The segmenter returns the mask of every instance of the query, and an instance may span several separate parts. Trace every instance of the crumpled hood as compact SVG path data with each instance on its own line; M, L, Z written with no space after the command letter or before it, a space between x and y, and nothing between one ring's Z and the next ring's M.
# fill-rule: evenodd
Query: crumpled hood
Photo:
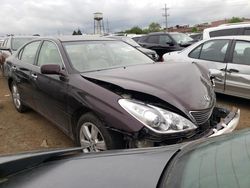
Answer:
M212 106L213 102L213 92L210 81L207 75L209 73L202 70L202 73L198 66L194 64L180 63L174 64L156 63L154 64L146 64L113 69L91 72L80 74L84 77L102 81L116 85L128 90L136 91L147 94L152 95L174 106L189 116L189 111L199 110L206 109ZM208 98L212 99L209 101L206 99Z

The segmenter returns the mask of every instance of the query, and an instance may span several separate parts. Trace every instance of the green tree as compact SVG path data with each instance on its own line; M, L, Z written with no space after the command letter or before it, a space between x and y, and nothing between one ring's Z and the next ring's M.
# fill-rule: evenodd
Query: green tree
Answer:
M77 35L77 32L74 30L72 34L73 35Z
M159 32L161 29L161 27L159 23L153 22L149 24L148 29L149 32Z
M245 20L242 18L237 17L233 17L227 21L229 22L227 23L235 23L242 22Z
M138 26L135 26L130 29L125 31L127 33L139 34L143 34L143 30Z
M78 34L76 35L82 35L82 33L80 29L78 29L76 33Z
M192 30L193 33L199 32L198 31L197 27L193 27Z

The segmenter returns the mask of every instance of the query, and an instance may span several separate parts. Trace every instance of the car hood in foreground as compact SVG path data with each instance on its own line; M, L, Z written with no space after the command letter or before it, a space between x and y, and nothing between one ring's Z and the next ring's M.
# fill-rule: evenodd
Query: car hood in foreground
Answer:
M86 155L83 154L79 156L66 159L58 160L47 162L32 168L20 172L20 173L7 177L2 185L7 188L9 187L14 188L16 187L21 188L58 188L56 187L65 188L79 188L86 187L97 188L101 187L108 188L112 187L131 188L138 187L149 188L156 187L160 177L166 165L172 156L179 150L180 146L173 146L168 148L164 147L156 149L153 148L136 150L106 152L102 153Z
M174 106L188 115L190 110L198 110L210 108L213 104L213 98L214 96L210 81L208 78L208 72L201 72L200 68L194 64L189 64L183 63L174 64L156 63L154 64L146 64L106 70L84 73L80 74L84 77L102 81L116 85L124 89L134 91L151 95L156 97Z

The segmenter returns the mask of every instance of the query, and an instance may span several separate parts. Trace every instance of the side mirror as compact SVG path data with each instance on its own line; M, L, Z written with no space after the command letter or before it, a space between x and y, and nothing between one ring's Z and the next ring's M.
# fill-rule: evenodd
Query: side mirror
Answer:
M165 43L168 44L170 46L174 46L174 43L171 41Z
M41 73L44 74L51 74L60 75L64 75L64 74L61 70L61 69L60 65L56 64L45 64L47 65L42 65L41 68Z

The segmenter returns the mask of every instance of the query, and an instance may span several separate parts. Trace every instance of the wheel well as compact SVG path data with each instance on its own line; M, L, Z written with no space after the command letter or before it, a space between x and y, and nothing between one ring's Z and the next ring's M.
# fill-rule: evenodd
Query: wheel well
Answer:
M102 121L104 119L99 116L92 110L88 108L85 107L77 110L76 110L74 114L72 115L71 122L72 132L73 138L76 142L76 135L77 123L80 117L84 114L89 113L89 112L94 114L98 118ZM114 129L109 129L109 131L113 132L113 133L118 135L122 135L122 132Z
M80 117L84 114L88 112L93 112L89 109L87 108L84 108L76 110L72 116L71 121L72 132L74 140L76 139L76 135L77 123Z

